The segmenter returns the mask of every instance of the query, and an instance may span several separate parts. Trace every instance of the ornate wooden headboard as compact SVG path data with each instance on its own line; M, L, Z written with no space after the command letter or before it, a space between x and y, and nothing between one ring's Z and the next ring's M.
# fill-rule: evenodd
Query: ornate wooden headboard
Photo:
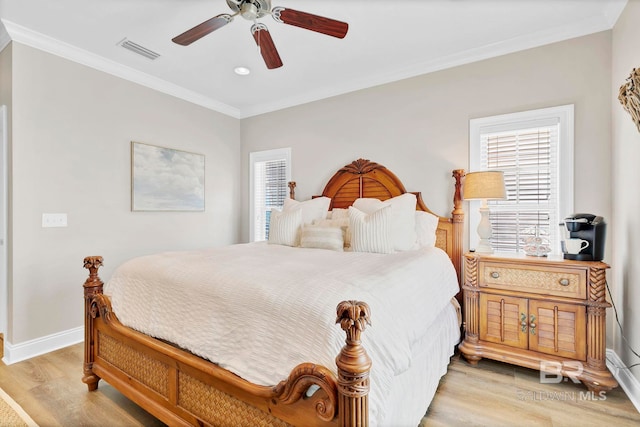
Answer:
M346 208L352 205L357 198L374 198L385 200L408 192L395 174L380 164L363 159L358 159L338 170L328 182L321 195L331 198L332 202L331 208ZM451 217L442 217L434 213L425 205L420 192L413 192L417 197L417 210L429 212L439 217L439 223L436 236L436 246L444 250L450 257L458 274L459 282L462 277L461 271L462 263L462 241L464 214L462 207L461 188L461 179L464 175L464 170L459 169L452 171L455 179L454 206ZM291 197L294 198L295 183L290 183Z

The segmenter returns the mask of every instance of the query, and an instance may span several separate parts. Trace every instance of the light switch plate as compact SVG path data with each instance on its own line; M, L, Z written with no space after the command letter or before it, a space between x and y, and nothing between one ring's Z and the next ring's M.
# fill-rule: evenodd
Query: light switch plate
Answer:
M67 213L42 213L42 228L51 227L67 227Z

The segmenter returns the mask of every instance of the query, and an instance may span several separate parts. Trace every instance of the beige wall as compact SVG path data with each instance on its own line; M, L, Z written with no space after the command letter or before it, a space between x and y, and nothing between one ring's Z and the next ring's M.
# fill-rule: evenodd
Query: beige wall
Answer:
M83 256L102 255L105 261L102 277L107 280L115 266L131 256L166 250L178 250L230 244L238 240L239 185L236 178L240 175L240 121L93 69L17 43L12 43L13 98L12 115L12 197L10 208L13 214L11 248L12 325L7 338L13 345L83 325L81 286L86 274L82 266ZM132 140L204 154L206 158L206 212L176 213L130 212L130 144ZM41 228L41 215L46 212L68 214L68 228Z
M7 157L10 156L11 123L12 101L12 88L11 84L12 78L12 47L10 43L0 53L0 106L3 105L7 107ZM10 319L12 312L12 306L8 304L12 291L8 287L7 283L9 278L5 271L1 270L6 267L0 265L0 273L6 276L0 278L0 309L0 332L5 334L10 326ZM4 247L0 248L0 256L4 255L10 258L10 254L7 248L7 244L10 239L11 230L7 229L6 241ZM6 178L10 177L9 171L3 171L3 164L0 168L0 173L5 173ZM3 206L3 201L0 201L0 206L5 210L5 216L9 213L6 212L7 206ZM8 191L10 189L9 183L6 183ZM6 216L4 220L8 221ZM1 184L3 179L0 179Z
M575 103L575 211L591 212L611 218L610 126L611 32L607 31L546 46L486 60L243 120L242 125L242 213L242 239L248 239L248 174L247 170L249 151L292 146L293 179L298 183L298 198L303 199L322 191L324 185L333 172L345 164L361 156L383 164L399 175L409 191L422 191L430 208L440 215L446 215L451 211L453 195L451 169L468 167L468 137L469 119L524 110Z
M613 260L612 264L613 276L612 284L614 300L618 308L623 329L629 344L636 352L640 352L640 265L638 258L640 251L640 224L638 220L640 209L640 198L638 191L640 187L640 170L637 165L640 158L640 133L633 123L629 114L624 111L617 98L619 87L623 84L633 68L640 68L640 1L629 1L613 30L612 88L613 94L612 98L613 182ZM614 349L626 365L639 362L623 341L616 326L615 330ZM634 376L636 384L640 384L640 367L637 366L630 371ZM635 401L640 402L640 389L636 389Z

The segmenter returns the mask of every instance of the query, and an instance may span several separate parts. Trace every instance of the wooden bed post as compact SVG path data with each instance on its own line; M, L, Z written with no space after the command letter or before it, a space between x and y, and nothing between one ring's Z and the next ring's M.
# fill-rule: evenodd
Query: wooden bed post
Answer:
M461 179L466 175L464 169L456 169L452 171L455 179L454 208L452 212L452 220L454 229L453 234L454 238L453 243L453 254L460 254L454 257L453 261L456 271L459 272L458 279L459 284L462 285L463 282L462 265L463 241L462 241L464 222L464 211L462 207ZM458 302L462 303L461 298Z
M94 344L93 339L93 320L96 314L92 312L92 306L93 300L96 295L102 294L103 290L103 283L98 276L98 269L102 266L103 258L100 256L91 256L84 258L84 268L88 269L90 273L84 284L85 314L85 344L83 376L82 381L88 386L89 392L97 389L100 378L93 373L93 361L94 353L93 348Z
M295 200L295 192L296 182L294 181L290 181L289 183L288 181L289 193L289 198Z
M336 321L347 334L346 344L336 358L336 364L338 368L338 380L339 408L338 421L340 427L367 427L369 423L368 412L369 374L372 363L360 341L361 334L367 324L371 326L370 317L370 308L365 302L357 301L343 301L337 307L337 317Z

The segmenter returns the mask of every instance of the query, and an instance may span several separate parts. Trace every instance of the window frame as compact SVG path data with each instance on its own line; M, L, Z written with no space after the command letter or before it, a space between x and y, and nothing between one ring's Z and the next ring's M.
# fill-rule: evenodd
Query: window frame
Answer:
M286 162L286 170L285 174L287 183L291 181L291 148L279 148L273 149L250 152L249 155L249 168L250 190L249 195L250 199L249 204L249 216L250 242L254 242L256 233L255 226L255 210L256 206L255 199L255 167L256 163L280 160L284 159Z
M574 104L510 113L482 118L470 119L469 124L469 171L478 171L482 169L481 158L481 134L509 130L525 129L536 125L534 123L556 118L559 122L557 161L558 167L559 195L558 218L564 218L574 213ZM479 210L481 201L477 200L469 200L469 248L474 248L478 245L479 237L475 231L480 220ZM552 243L552 254L561 254L560 238Z

